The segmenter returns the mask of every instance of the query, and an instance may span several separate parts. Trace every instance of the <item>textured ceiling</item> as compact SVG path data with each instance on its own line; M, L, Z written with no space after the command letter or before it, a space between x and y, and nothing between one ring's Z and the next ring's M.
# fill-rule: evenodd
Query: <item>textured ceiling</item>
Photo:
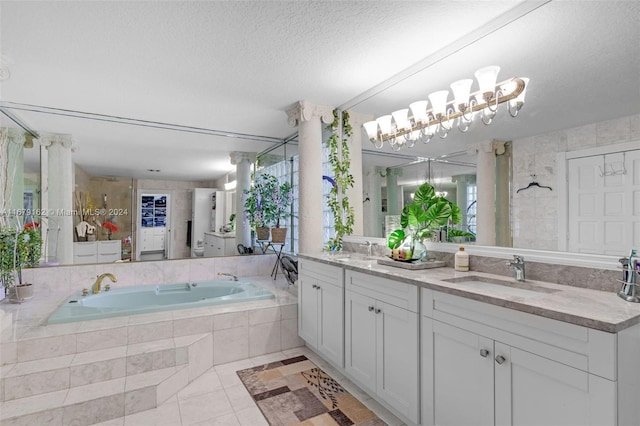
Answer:
M408 155L433 156L464 150L467 144L496 137L508 140L640 112L640 64L639 9L637 1L525 1L357 1L53 2L1 1L0 6L2 63L10 68L11 77L0 85L2 104L17 103L282 139L296 131L287 125L286 110L299 99L330 106L347 106L358 112L378 116L406 106L460 78L471 77L477 68L491 64L502 65L500 77L523 76L532 78L526 106L518 119L499 119L494 125L404 151ZM92 174L146 177L146 169L161 169L160 179L215 179L233 169L228 158L231 150L259 152L274 145L272 141L259 141L53 115L12 108L12 112L36 130L72 134L80 147L73 159ZM407 160L366 156L367 164L403 163Z

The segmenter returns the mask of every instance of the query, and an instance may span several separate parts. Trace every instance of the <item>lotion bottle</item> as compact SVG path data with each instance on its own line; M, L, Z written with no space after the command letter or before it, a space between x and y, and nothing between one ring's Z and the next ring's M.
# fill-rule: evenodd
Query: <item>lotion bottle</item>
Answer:
M454 269L457 271L469 271L469 256L465 249L461 246L454 256Z

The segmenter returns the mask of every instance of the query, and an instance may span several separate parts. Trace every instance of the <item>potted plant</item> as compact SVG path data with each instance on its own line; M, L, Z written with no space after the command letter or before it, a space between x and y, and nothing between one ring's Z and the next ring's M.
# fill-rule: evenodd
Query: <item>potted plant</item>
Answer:
M290 208L292 200L292 191L291 184L287 182L280 184L275 176L268 174L261 174L255 178L253 186L250 190L244 190L246 197L244 204L244 210L251 227L255 229L258 236L258 240L269 240L269 226L272 225L276 226L271 231L273 243L283 243L286 236L286 228L280 228L280 221L290 217Z
M399 260L422 260L426 255L426 250L422 242L426 239L431 237L440 229L451 224L460 224L462 215L459 207L454 203L436 194L434 187L428 183L424 183L415 191L413 202L405 206L401 214L400 222L402 229L395 230L388 236L388 245L392 252L392 258ZM474 237L473 233L449 228L449 235Z
M37 266L40 260L42 247L42 240L39 229L39 224L33 221L26 224L20 232L17 228L7 227L0 229L0 278L5 288L5 292L9 293L9 297L10 301L20 303L33 297L33 287L32 283L23 282L23 276L22 272L24 268L33 267ZM15 278L17 274L18 284L15 284Z

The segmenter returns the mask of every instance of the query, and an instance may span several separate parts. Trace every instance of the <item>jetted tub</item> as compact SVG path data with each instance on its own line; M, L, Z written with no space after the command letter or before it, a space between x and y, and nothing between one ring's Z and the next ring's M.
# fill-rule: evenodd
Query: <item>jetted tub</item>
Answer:
M201 282L138 286L111 289L110 291L84 296L79 291L66 300L47 320L48 324L71 322L156 312L160 311L192 308L249 301L261 300L274 298L274 294L270 291L246 281L214 280Z

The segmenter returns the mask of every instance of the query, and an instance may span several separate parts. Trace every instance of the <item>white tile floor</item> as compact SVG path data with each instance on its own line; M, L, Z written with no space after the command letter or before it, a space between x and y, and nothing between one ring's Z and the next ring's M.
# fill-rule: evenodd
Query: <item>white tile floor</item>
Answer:
M293 349L220 365L213 367L159 407L146 411L100 423L100 426L227 426L268 426L267 422L238 377L235 371L303 354L330 375L387 423L392 426L401 426L402 422L315 354L304 347Z

